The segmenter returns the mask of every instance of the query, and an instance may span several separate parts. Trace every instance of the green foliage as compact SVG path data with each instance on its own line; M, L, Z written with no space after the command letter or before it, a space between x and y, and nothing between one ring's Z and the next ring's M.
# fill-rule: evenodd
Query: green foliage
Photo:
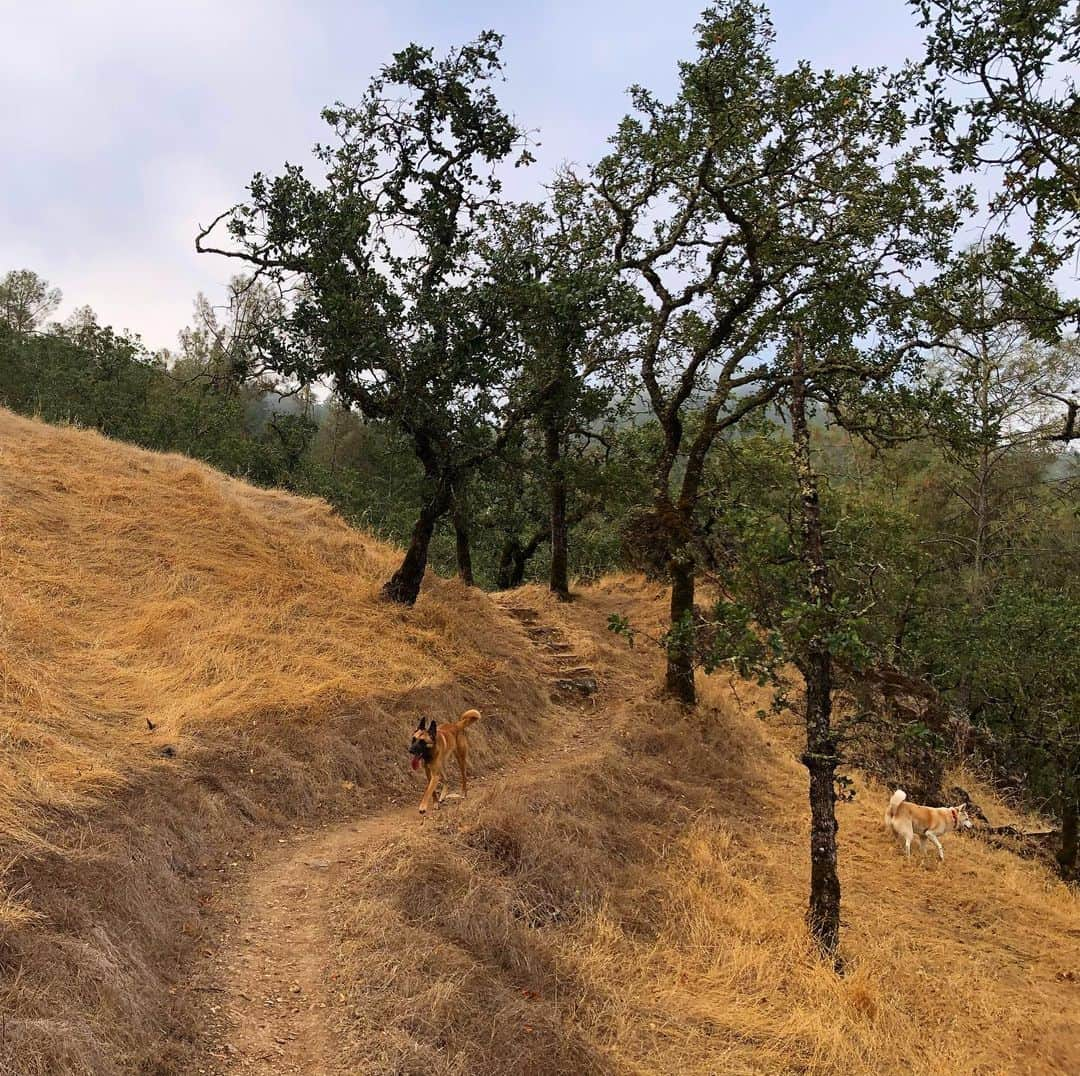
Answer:
M1001 580L979 604L963 602L924 621L912 642L927 670L946 693L964 707L974 724L979 753L993 762L999 773L1022 781L1024 791L1038 803L1052 807L1061 787L1080 777L1080 667L1075 659L1080 647L1080 595L1074 587L1047 585L1045 580L1025 574Z
M828 495L824 501L833 593L825 607L807 597L795 503L798 493L790 462L790 444L776 426L749 437L725 442L723 456L715 459L706 509L708 521L707 557L717 566L727 598L715 604L709 619L709 646L701 664L707 671L729 661L742 675L775 682L782 664L799 663L813 640L822 638L835 659L856 670L871 659L864 595L858 577L845 574L844 568L867 553L866 539L879 520L854 515L846 503L839 518L832 518L838 508Z
M910 279L945 259L965 201L948 196L940 170L925 160L921 147L906 148L911 100L903 83L874 70L817 71L804 62L782 71L773 56L774 34L766 8L744 0L729 0L706 8L698 25L697 55L680 66L678 92L667 102L639 85L630 92L635 112L624 118L590 180L595 212L609 231L611 258L642 290L649 312L638 359L641 383L663 438L653 466L653 506L635 520L638 547L654 571L665 566L674 583L673 621L682 618L699 564L698 509L708 457L720 436L782 400L792 383L788 350L796 332L806 339L807 377L814 395L835 411L869 410L872 389L878 393L875 418L897 411L888 404L915 393L921 324ZM669 648L668 684L685 703L694 700L690 648Z
M1063 260L1080 237L1077 227L1080 192L1080 117L1074 72L1080 53L1080 26L1072 0L910 0L928 34L924 74L926 94L923 119L929 120L934 147L948 156L957 171L993 170L1000 183L991 207L1005 217L1018 209L1031 218L1037 246L1046 249L1048 240L1056 243Z
M454 471L472 466L491 452L512 372L506 322L479 255L476 236L502 186L495 169L517 152L518 165L528 160L520 132L500 106L492 88L501 71L499 35L484 32L474 42L436 59L433 51L411 44L372 80L358 107L337 104L322 113L336 140L316 147L315 155L326 174L318 185L294 165L273 179L257 173L249 185L247 202L222 215L232 246L220 249L206 244L218 221L198 237L201 250L241 259L274 281L300 284L299 292L276 329L262 341L266 363L280 376L308 384L321 380L370 420L389 422L409 440L431 481L446 484Z
M263 408L257 397L224 398L173 378L161 359L147 354L136 340L91 323L73 332L60 329L45 335L22 336L0 328L0 404L54 422L62 422L94 428L108 436L160 451L177 451L203 460L225 471L264 484L301 485L296 438L300 431L293 416L278 420L292 425L290 445L267 433ZM252 422L251 408L259 418Z
M14 333L25 335L41 327L60 305L62 298L60 290L53 287L31 270L23 269L8 271L0 281L0 321Z
M628 617L613 612L608 619L608 630L617 635L627 639L629 645L632 649L635 644L636 631L633 628Z
M742 678L755 680L760 686L780 684L780 671L785 658L784 640L778 631L759 628L750 608L737 601L721 600L713 606L709 620L708 645L700 665L710 674L723 665L729 665Z

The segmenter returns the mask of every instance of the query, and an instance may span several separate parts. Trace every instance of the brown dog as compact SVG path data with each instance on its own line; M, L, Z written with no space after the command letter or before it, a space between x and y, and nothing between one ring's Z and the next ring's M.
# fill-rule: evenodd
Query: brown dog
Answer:
M944 861L943 849L939 837L948 832L962 828L971 829L973 824L967 813L967 805L963 804L953 807L928 807L908 802L904 791L898 789L893 793L885 814L885 824L895 835L904 841L906 855L910 856L911 843L915 836L919 838L925 853L927 840L936 847L940 859Z
M481 717L479 710L471 709L464 712L457 722L439 727L434 718L427 725L427 719L422 716L410 744L409 751L413 758L412 767L416 769L423 762L428 780L419 808L420 814L425 815L434 797L436 807L443 797L445 784L444 766L451 752L456 755L461 773L463 796L467 796L467 749L466 728Z

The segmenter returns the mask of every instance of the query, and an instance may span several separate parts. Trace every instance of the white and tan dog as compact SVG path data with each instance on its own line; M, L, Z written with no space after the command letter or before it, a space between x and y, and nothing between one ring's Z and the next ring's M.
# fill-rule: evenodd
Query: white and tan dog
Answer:
M962 828L971 829L973 824L967 813L967 804L954 807L928 807L908 802L904 791L898 789L893 793L885 814L885 824L898 837L904 841L906 855L910 856L911 843L914 837L919 837L925 853L927 840L937 848L940 860L944 862L944 853L939 838L948 832Z

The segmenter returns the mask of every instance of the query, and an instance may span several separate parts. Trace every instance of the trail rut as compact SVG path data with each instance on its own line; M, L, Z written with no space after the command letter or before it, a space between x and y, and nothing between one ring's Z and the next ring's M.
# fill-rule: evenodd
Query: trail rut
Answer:
M208 1007L217 1026L203 1072L224 1076L239 1074L303 1074L327 1076L344 1073L332 1026L336 996L333 967L334 942L329 929L334 892L346 870L361 852L401 831L401 827L422 825L416 810L420 790L415 795L384 810L318 832L279 840L280 850L269 855L245 880L220 950L211 957L214 966L209 975L216 1000ZM521 625L532 644L541 652L559 716L543 746L514 764L528 763L531 769L557 769L571 759L576 762L597 743L598 727L593 718L599 682L594 672L582 661L559 628L546 624L534 609L506 604L504 610ZM462 801L453 791L444 809L467 819L503 771L470 777L471 798Z

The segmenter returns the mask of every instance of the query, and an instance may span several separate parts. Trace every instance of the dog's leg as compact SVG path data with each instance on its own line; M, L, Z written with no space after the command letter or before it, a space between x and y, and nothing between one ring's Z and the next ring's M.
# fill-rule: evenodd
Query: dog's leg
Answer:
M426 814L439 783L441 779L441 775L436 771L429 769L428 772L429 780L423 796L419 806L419 813L422 815Z
M936 846L940 861L944 862L943 848L937 836L932 831L926 830L925 837L927 838Z

